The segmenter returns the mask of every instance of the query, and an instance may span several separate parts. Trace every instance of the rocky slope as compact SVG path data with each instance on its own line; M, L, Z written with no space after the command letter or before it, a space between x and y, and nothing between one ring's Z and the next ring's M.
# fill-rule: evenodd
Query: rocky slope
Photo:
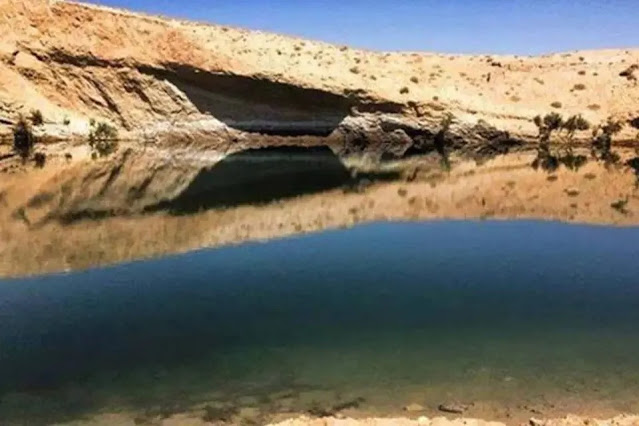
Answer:
M102 165L65 170L48 185L71 187L76 199L92 189L77 186L78 174L87 173L81 181L89 183L108 170L138 169L137 177L112 186L143 196L138 186L163 188L135 204L106 198L101 203L110 203L112 210L140 210L177 197L200 172L233 152L268 146L328 146L342 158L361 154L374 160L445 151L482 159L524 148L538 133L530 118L556 110L566 115L581 114L595 125L610 117L633 124L639 115L639 88L633 73L622 73L639 62L639 50L578 52L535 57L442 55L421 53L379 53L259 32L159 18L66 1L40 0L0 0L0 133L5 135L5 147L0 146L0 158L10 157L10 127L20 114L41 110L45 123L35 128L47 156L72 159L71 166L90 158L85 141L91 119L108 121L118 128L135 155L117 155ZM636 129L628 124L616 138L616 143L634 143ZM591 132L580 132L576 140L587 141ZM115 184L120 173L115 173L106 183ZM0 164L0 170L14 170L16 166ZM443 127L447 116L453 117L451 127ZM43 198L68 198L61 193ZM86 207L90 210L104 210L101 206Z
M0 83L0 116L6 125L19 113L40 108L46 120L45 132L60 136L87 133L89 118L107 119L133 136L168 144L187 141L224 151L283 142L267 135L287 136L286 144L327 144L346 151L366 149L389 151L399 155L413 145L424 148L437 132L444 113L451 113L455 119L450 133L460 146L495 141L508 146L534 138L537 129L529 122L533 116L555 110L567 114L580 113L595 124L610 116L626 121L639 116L639 85L629 76L619 75L631 65L639 63L639 50L577 52L536 57L498 56L463 56L410 53L377 53L276 35L147 16L65 1L29 0L1 0L0 5ZM619 139L632 140L635 132L628 127Z

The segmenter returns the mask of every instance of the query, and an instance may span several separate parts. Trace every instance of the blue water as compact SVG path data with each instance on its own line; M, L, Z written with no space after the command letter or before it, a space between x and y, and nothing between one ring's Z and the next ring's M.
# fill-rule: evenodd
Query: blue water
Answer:
M38 418L67 420L105 410L142 410L177 399L185 409L221 393L229 398L294 389L314 389L365 396L370 410L392 410L420 392L429 397L497 401L506 405L551 395L558 399L577 393L584 400L632 403L639 390L639 230L532 222L436 222L432 223L380 224L256 244L206 251L72 274L0 281L0 416L17 423Z

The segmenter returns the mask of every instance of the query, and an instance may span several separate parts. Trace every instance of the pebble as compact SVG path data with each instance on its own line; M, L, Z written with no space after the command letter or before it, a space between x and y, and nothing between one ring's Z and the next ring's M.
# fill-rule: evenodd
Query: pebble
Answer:
M421 405L416 403L412 403L404 407L404 411L411 412L413 412L424 411L424 407Z
M443 412L457 414L461 414L465 411L467 407L463 406L464 405L447 403L445 404L440 404L438 408L439 410Z

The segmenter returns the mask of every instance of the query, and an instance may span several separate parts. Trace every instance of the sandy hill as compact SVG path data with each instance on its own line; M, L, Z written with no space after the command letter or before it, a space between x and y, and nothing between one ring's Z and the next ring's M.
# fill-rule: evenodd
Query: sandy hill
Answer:
M61 135L86 132L89 118L106 119L136 136L166 134L182 127L182 133L220 138L219 129L226 129L284 135L327 135L337 129L346 134L363 131L373 144L385 138L391 143L406 142L405 135L390 134L399 129L413 139L415 131L435 131L444 113L454 114L457 132L467 139L477 138L474 126L485 123L509 134L511 138L526 140L537 135L531 117L557 110L564 115L581 114L595 125L610 116L627 121L639 116L639 86L633 77L619 75L639 61L639 49L572 52L537 57L448 55L421 53L388 53L359 50L273 34L160 18L67 1L23 0L1 0L0 5L0 117L5 124L14 119L18 113L40 108L51 133ZM633 140L637 131L628 126L619 139Z

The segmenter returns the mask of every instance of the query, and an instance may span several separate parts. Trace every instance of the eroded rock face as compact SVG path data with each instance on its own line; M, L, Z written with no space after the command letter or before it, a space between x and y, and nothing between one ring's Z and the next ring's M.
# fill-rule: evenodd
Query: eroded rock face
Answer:
M293 137L286 145L299 144L308 137L322 138L315 145L345 144L344 151L369 149L396 156L405 152L414 144L427 147L429 138L438 132L443 114L455 116L449 139L454 147L488 143L488 147L470 149L476 153L502 152L506 146L536 137L536 129L529 120L535 115L550 112L552 104L562 104L563 114L582 114L594 124L611 115L626 122L636 116L639 86L619 75L631 64L639 62L639 50L586 52L523 59L514 57L467 57L429 54L373 53L275 35L165 19L65 1L25 0L3 0L0 4L0 83L0 123L9 123L20 113L39 108L45 116L44 132L65 138L87 134L90 118L110 121L128 136L162 143L172 139L196 141L210 148L232 146L234 139L245 139L245 148L279 144L281 137ZM549 82L574 81L577 77L587 89L574 92ZM629 129L619 137L635 138ZM589 137L585 132L576 139Z

